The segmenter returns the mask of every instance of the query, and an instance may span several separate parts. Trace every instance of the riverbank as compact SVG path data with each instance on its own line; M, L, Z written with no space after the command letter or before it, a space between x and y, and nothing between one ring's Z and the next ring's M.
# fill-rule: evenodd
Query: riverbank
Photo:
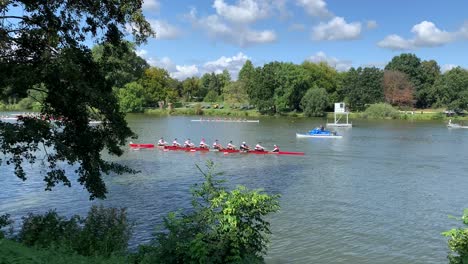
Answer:
M267 115L263 115L256 110L223 109L178 108L170 110L164 109L146 109L145 114L160 116L170 116L172 115L177 116L190 115L209 116L232 117L244 118L247 117L256 117L269 116ZM424 110L404 111L398 111L393 117L375 117L371 118L367 116L365 112L352 112L348 115L350 120L368 119L392 119L416 121L430 121L436 120L447 121L450 119L455 122L460 121L468 121L468 116L447 116L442 109L422 109ZM283 116L295 118L306 118L302 112L292 112L280 113L275 116ZM334 118L334 112L327 112L325 118L331 122Z

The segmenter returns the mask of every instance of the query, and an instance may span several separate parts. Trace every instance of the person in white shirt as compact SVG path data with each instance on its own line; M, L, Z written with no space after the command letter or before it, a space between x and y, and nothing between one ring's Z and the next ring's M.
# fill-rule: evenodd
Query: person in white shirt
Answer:
M216 149L221 150L222 148L221 143L220 145L218 141L217 138L213 144L213 149Z
M279 152L280 150L278 146L276 145L274 145L274 150L273 148L272 152Z
M167 144L166 140L165 142L163 138L164 137L161 137L158 142L158 146L166 146Z
M209 148L207 144L206 145L205 140L203 137L199 145L200 148Z
M255 150L258 151L265 151L264 147L259 144L262 142L258 142L255 147Z
M189 138L184 142L184 147L189 148L193 148L194 146L193 142L192 144Z
M177 142L177 138L175 138L172 145L178 147L182 146L181 145L181 144Z
M232 141L230 141L227 145L227 149L234 150L235 150L235 145L232 144Z

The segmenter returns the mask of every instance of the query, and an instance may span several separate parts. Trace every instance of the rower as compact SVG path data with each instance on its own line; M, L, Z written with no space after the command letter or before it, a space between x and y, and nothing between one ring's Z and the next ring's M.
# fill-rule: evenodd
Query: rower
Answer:
M209 148L207 144L206 145L205 140L203 137L199 145L200 148L204 148L208 149Z
M190 142L190 141L189 137L184 143L184 147L189 148L190 148L194 147L194 144Z
M213 149L216 149L221 150L222 148L222 147L219 143L217 139L216 139L214 143L213 144Z
M280 152L280 150L278 146L276 145L274 145L274 149L270 152Z
M262 142L258 142L255 147L255 151L265 151L264 147L259 144Z
M245 151L249 151L249 148L247 144L245 143L247 142L243 142L240 147L240 150Z
M158 146L166 146L167 144L166 140L165 142L162 136L158 142Z
M231 150L235 150L235 145L232 144L232 141L230 141L227 145L227 149Z
M177 142L177 138L175 138L172 144L172 145L176 147L180 147L181 144Z

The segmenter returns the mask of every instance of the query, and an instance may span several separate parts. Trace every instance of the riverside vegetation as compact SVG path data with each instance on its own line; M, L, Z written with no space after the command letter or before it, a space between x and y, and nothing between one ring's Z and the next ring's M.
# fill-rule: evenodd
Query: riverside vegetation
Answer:
M220 173L216 173L213 162L207 162L206 171L198 167L205 180L192 187L192 208L183 214L170 213L164 220L164 229L157 232L152 243L140 246L135 254L126 251L131 232L131 223L129 223L125 209L106 208L93 206L85 219L75 215L69 219L59 216L54 210L41 215L30 214L24 218L21 230L9 240L0 240L0 263L36 263L31 259L40 259L42 263L58 263L65 261L75 263L86 260L92 263L180 263L262 263L267 247L269 230L269 222L265 220L265 216L279 210L279 195L269 195L259 190L251 191L242 186L229 191L225 185ZM0 218L0 228L11 224L6 214Z

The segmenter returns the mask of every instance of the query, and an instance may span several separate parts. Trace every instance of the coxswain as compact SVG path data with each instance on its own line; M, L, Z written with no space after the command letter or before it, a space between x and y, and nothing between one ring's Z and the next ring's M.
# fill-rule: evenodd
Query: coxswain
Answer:
M206 145L205 140L203 137L199 145L200 148L209 148L207 144Z
M255 151L265 151L264 147L259 144L262 142L258 142L255 147Z
M222 147L219 143L217 139L216 139L214 143L213 144L213 149L221 150L222 148Z
M189 137L184 143L184 147L189 148L190 148L194 147L194 144L190 142L190 141Z
M279 152L280 150L278 146L276 145L274 145L274 149L270 152Z
M227 149L231 150L235 150L235 145L232 144L232 141L230 141L227 145Z
M180 147L181 145L181 144L177 142L177 138L175 138L172 144L172 145L176 147Z
M165 142L163 138L164 137L161 137L158 142L158 146L166 146L167 144L166 140Z
M243 142L240 147L240 150L245 151L249 151L249 148L247 144L245 143L247 142Z

